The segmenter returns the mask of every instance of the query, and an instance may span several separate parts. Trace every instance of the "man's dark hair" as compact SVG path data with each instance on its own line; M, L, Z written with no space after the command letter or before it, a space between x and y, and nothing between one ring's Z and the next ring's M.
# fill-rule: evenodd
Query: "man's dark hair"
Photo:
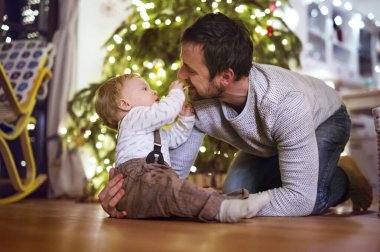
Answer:
M244 76L248 76L252 66L253 50L253 44L250 33L241 20L234 20L221 13L209 13L200 18L192 25L185 30L181 38L181 44L193 43L202 45L204 54L205 62L210 74L210 80L212 80L216 75L229 68L233 69L235 73L235 80L239 80Z

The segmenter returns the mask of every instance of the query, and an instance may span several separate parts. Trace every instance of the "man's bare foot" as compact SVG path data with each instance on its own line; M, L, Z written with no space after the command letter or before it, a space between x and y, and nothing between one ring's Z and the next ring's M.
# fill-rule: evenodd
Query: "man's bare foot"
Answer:
M350 185L349 194L353 204L353 211L356 212L367 211L371 204L372 200L372 189L368 181L363 174L357 164L351 156L341 156L337 165L343 169L348 177Z

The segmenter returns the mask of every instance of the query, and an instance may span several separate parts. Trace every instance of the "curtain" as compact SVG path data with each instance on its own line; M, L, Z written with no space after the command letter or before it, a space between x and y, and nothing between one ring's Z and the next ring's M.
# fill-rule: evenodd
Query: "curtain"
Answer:
M59 20L58 29L53 38L53 43L55 46L56 54L53 72L53 78L49 87L49 94L47 118L47 143L48 177L49 183L48 198L77 198L81 195L85 182L85 175L79 154L75 151L69 151L61 141L59 134L59 127L64 126L67 116L67 105L70 95L74 91L77 75L77 28L79 0L59 0Z

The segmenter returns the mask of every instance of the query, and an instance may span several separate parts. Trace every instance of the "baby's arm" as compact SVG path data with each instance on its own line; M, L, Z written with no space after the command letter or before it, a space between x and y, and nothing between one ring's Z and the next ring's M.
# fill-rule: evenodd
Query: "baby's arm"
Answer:
M193 109L191 105L192 104L185 104L183 107L181 112L176 122L172 124L169 128L163 129L162 130L164 134L166 134L168 141L169 148L176 148L184 143L190 136L195 122L195 118Z
M180 86L172 85L169 94L165 98L158 102L157 102L150 106L144 106L136 107L131 110L126 117L127 121L125 127L130 129L134 129L138 128L138 132L151 132L158 129L163 126L173 123L176 118L180 112L182 108L183 104L185 100L185 95L181 84Z

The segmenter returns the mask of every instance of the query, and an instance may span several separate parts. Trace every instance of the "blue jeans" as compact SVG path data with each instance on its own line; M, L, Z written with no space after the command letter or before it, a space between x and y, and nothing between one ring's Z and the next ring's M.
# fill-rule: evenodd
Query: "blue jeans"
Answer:
M317 195L316 202L312 214L321 214L330 207L335 206L348 198L348 194L349 184L347 176L343 170L337 166L341 152L343 151L349 137L350 132L351 122L345 106L344 105L316 129L316 134L319 156L319 173ZM240 188L245 188L252 193L255 193L275 188L281 187L281 179L278 156L264 158L256 156L240 151L235 158L230 167L227 176L223 189L224 194Z

